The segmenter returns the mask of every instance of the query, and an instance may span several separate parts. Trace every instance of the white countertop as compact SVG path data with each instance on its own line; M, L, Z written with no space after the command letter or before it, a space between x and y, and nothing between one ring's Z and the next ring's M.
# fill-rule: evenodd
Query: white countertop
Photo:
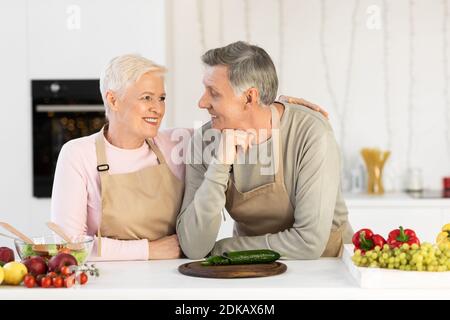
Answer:
M450 297L450 289L361 289L351 277L342 260L331 258L325 258L314 261L283 261L288 267L286 273L277 276L262 278L236 279L213 279L189 277L181 274L176 270L178 266L189 261L184 259L160 261L124 262L105 262L95 264L100 270L100 278L90 278L88 284L82 287L67 289L52 289L0 286L0 300L9 299L171 299L206 299L223 300L236 299L369 299L442 299Z
M344 193L344 198L346 203L349 208L363 208L370 207L368 208L389 207L423 207L450 208L450 198L414 198L404 192L395 192L391 193L386 193L382 195L370 195L366 193Z

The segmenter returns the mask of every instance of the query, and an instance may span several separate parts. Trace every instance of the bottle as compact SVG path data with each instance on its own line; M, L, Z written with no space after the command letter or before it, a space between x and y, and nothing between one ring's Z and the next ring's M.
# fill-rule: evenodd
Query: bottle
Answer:
M443 197L446 198L450 198L450 177L444 177L443 180Z
M361 169L361 166L358 166L358 167L351 170L351 192L354 193L359 193L363 192L365 188L364 179L364 173Z
M423 191L423 187L422 170L419 168L409 168L408 171L407 180L406 191L411 192L419 192Z
M443 189L447 191L448 190L450 190L450 177L444 177L443 180Z

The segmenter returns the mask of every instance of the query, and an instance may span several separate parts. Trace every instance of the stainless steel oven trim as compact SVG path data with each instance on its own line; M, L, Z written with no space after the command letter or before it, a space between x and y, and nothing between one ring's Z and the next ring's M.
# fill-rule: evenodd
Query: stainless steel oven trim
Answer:
M73 105L67 104L69 105L36 105L36 111L41 113L48 112L101 112L105 111L105 107L102 105L90 105L84 104L86 105L80 104Z

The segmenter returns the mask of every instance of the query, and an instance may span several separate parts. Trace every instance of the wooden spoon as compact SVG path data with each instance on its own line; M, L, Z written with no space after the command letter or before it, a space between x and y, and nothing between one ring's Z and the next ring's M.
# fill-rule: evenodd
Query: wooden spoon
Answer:
M6 234L0 233L0 237L1 236L14 240L21 240L21 239L14 237L11 236Z
M78 243L73 243L71 239L64 231L60 226L52 222L47 222L46 225L59 236L65 241L67 242L67 247L72 250L81 250L84 248L82 244Z
M0 226L1 226L5 229L11 233L15 235L27 244L32 245L32 250L36 252L39 255L47 255L48 253L47 247L46 245L38 244L34 244L33 240L28 237L15 228L9 224L5 222L0 222Z

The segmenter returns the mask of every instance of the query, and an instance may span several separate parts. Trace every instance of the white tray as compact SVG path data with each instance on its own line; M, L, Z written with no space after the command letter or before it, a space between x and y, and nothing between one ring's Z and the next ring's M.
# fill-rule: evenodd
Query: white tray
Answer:
M450 271L444 272L426 272L408 271L394 270L375 268L365 268L355 266L351 259L354 246L347 244L344 248L342 259L352 277L354 278L361 288L392 289L407 289L411 288L430 289L450 289Z

